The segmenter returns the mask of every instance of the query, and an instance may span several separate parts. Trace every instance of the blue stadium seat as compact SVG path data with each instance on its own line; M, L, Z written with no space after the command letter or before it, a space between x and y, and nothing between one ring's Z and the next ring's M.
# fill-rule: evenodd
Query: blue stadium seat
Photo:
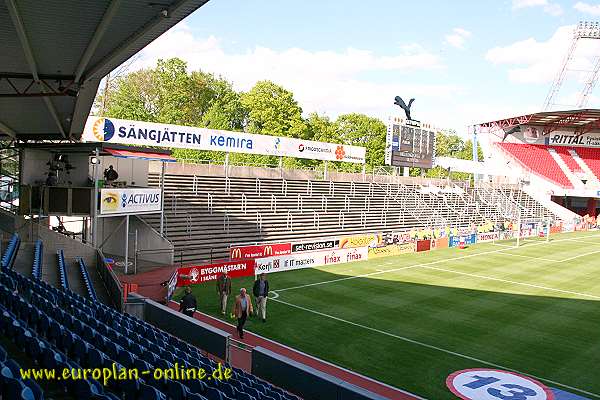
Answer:
M34 380L30 379L26 379L24 382L26 386L30 389L33 395L35 400L44 400L44 396L43 391L41 388Z
M5 349L0 345L0 363L3 363L7 358L7 353Z
M166 400L166 396L154 387L145 384L141 384L138 396L136 400Z
M223 395L223 393L219 390L213 387L208 386L206 390L204 396L209 400L224 400Z
M191 393L189 394L188 395L187 400L208 400L207 398L199 394L195 393Z
M182 383L178 381L166 380L166 385L168 397L170 400L186 400L188 393L188 391Z

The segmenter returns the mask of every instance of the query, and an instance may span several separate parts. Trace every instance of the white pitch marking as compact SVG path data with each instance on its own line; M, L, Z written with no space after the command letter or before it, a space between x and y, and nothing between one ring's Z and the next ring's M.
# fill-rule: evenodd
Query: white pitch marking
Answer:
M497 281L505 283L530 287L540 289L557 292L561 293L574 295L591 298L595 300L600 300L600 296L590 294L558 289L550 287L509 280L482 275L463 272L457 271L455 270L436 267L426 266L422 266L422 268L446 272L483 279Z
M594 251L586 253L571 257L565 259L560 261L561 262L571 261L572 260L587 256L594 254L600 253L600 250L595 250L597 251Z
M439 260L428 263L420 264L415 264L407 266L374 272L340 278L308 284L291 287L280 289L278 289L279 292L284 291L298 289L326 284L367 277L383 274L391 272L396 272L407 269L415 268L423 266L435 265L440 263L469 258L481 255L497 253L513 255L509 253L501 253L510 249L501 249L488 251ZM529 246L543 245L555 243L569 239L560 239L550 242L537 242ZM596 237L600 235L591 235L585 237ZM391 265L394 263L386 263L386 265Z
M525 258L538 260L550 262L561 262L562 260L549 259L547 258L531 256L517 254L507 253L502 253L503 255L507 255L509 256Z
M548 379L529 374L510 368L484 360L429 344L381 330L347 320L311 309L290 303L277 299L273 299L274 301L308 312L361 328L367 330L381 334L424 347L480 363L499 369L511 371L559 386L588 395L593 397L600 398L600 395L567 385Z

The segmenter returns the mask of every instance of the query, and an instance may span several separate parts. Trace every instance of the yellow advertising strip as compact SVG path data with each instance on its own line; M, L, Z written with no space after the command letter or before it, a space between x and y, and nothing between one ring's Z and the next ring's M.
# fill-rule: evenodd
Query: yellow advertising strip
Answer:
M352 248L372 246L374 244L379 243L380 239L379 234L366 234L364 235L357 235L344 237L340 238L340 242L339 247L342 248Z
M383 247L369 248L369 258L376 258L381 257L394 256L402 254L411 253L416 251L416 244L413 242L409 243L388 245Z

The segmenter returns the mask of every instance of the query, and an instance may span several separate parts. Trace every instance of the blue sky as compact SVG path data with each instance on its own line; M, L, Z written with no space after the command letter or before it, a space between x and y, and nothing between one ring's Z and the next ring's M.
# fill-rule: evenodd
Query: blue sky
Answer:
M533 0L469 1L313 0L298 1L278 0L212 0L144 50L134 67L153 65L157 58L178 56L188 61L190 69L200 69L222 75L233 83L237 90L248 90L257 80L270 79L294 92L305 113L316 111L334 118L343 113L362 112L385 120L389 115L399 115L392 102L396 94L406 98L415 97L412 116L442 128L450 128L464 134L473 123L532 112L540 110L553 78L569 46L573 26L580 20L600 20L600 2ZM578 69L592 69L594 56L600 55L600 48L594 42L579 46L575 62ZM576 95L582 86L581 80L571 73L562 92L561 104L574 104ZM588 106L600 106L600 101L593 95Z

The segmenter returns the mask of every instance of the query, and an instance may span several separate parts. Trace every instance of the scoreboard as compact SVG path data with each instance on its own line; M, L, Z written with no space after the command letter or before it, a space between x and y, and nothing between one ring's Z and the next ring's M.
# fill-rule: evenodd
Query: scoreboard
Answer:
M435 151L435 131L430 125L422 124L418 121L405 120L397 118L390 118L387 131L385 161L386 165L401 167L409 167L432 168Z

